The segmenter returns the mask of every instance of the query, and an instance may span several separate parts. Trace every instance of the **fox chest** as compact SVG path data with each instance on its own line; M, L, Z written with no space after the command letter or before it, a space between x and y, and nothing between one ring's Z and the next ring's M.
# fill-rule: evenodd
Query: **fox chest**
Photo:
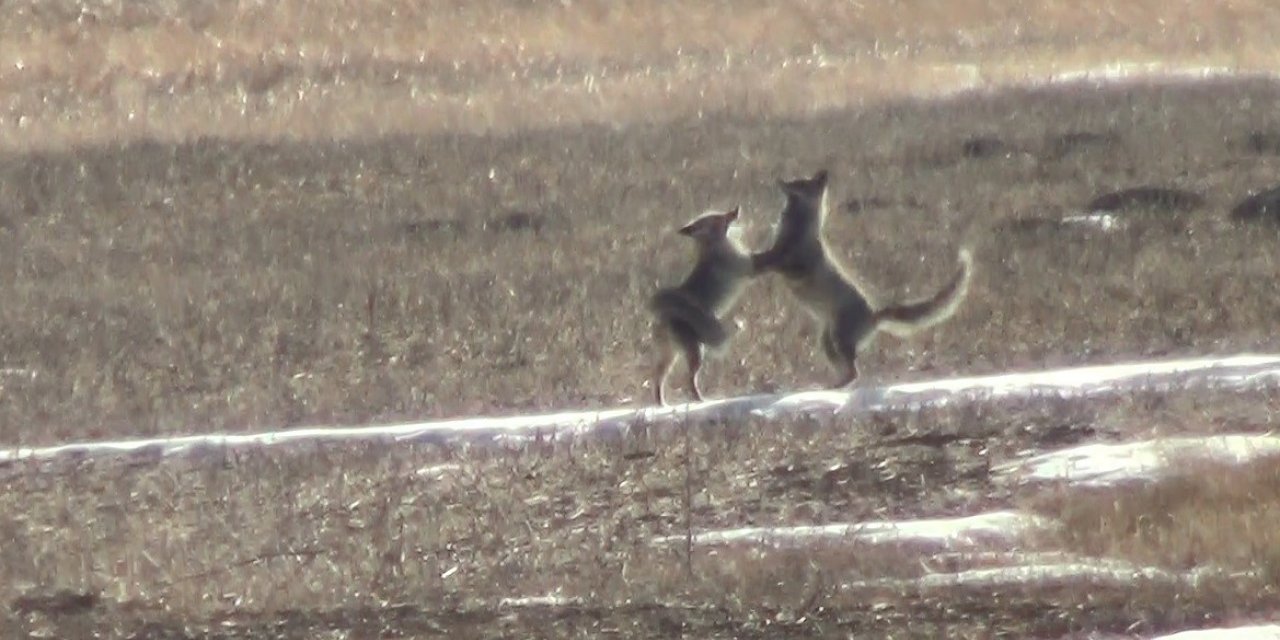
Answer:
M745 281L748 275L749 264L724 263L720 264L702 265L689 276L684 286L686 290L715 310L720 311L732 305L742 292Z

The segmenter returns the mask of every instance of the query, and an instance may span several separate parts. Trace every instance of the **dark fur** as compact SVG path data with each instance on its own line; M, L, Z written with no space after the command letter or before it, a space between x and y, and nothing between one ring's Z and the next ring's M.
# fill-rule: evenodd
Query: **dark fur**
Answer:
M751 257L753 272L760 273L775 272L783 276L800 301L822 324L820 343L823 353L831 363L842 370L837 387L849 386L857 377L856 357L880 329L904 336L941 322L953 313L966 292L971 269L971 255L967 249L961 251L962 268L940 291L924 300L882 308L877 310L831 255L822 238L822 226L826 212L828 173L823 169L807 179L778 182L787 199L773 244L768 250L755 254Z
M660 351L658 366L653 380L655 399L658 404L664 404L663 385L678 352L684 355L689 367L689 385L695 399L702 400L698 376L706 351L716 352L725 346L729 338L729 333L720 317L732 306L753 272L750 256L727 235L729 227L738 216L736 208L727 213L703 215L679 231L692 238L698 243L698 259L690 273L680 285L661 289L650 298L648 307L655 317L654 339Z

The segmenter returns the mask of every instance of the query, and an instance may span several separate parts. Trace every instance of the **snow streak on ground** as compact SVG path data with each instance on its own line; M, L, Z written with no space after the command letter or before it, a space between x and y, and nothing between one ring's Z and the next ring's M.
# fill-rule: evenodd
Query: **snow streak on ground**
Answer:
M997 589L1015 587L1049 588L1084 585L1125 587L1139 581L1193 585L1203 577L1221 576L1225 573L1210 568L1182 573L1173 572L1158 568L1116 563L1108 559L1083 558L1073 562L1042 563L971 569L952 572L931 573L917 578L856 581L841 586L848 589L936 590L949 591L958 588Z
M1061 552L1007 551L1034 545L1036 535L1053 531L1057 524L1047 518L1015 511L1000 511L965 517L785 527L754 527L700 532L691 536L692 544L702 546L751 546L769 548L799 548L838 544L889 546L903 552L919 554L920 565L928 572L919 577L860 580L842 584L846 589L943 590L960 587L993 588L1017 586L1042 588L1078 584L1108 584L1122 587L1141 580L1173 584L1193 585L1202 578L1227 575L1213 566L1186 572L1176 572L1154 567L1147 567L1112 558L1083 556ZM656 537L654 544L682 544L687 540L683 535ZM950 570L932 571L930 564L945 566Z
M739 543L753 543L772 547L801 546L817 542L852 542L875 545L913 546L923 551L947 551L955 549L984 547L1003 548L1019 544L1028 533L1049 528L1051 523L1043 518L1011 511L1000 511L965 517L892 521L875 521L862 523L788 527L757 527L712 531L695 534L691 541L696 545L725 545ZM684 543L685 535L658 537L654 542L658 544Z
M1066 216L1062 218L1062 222L1069 225L1090 226L1102 231L1108 231L1123 228L1125 223L1117 217L1111 214L1099 212Z
M1280 625L1256 625L1227 628L1186 631L1160 636L1151 640L1280 640Z
M1066 482L1077 486L1101 487L1136 481L1157 480L1193 460L1220 464L1241 465L1280 455L1280 435L1231 434L1214 436L1176 437L1117 444L1093 444L1037 455L1025 461L1004 464L993 468L996 473L1012 477L1019 482Z
M411 443L432 442L494 442L573 437L619 437L637 425L691 425L754 417L770 419L799 414L862 414L873 411L954 402L968 402L1041 395L1076 397L1140 389L1167 390L1193 385L1240 387L1280 382L1280 355L1248 355L1120 364L918 382L843 391L810 391L787 394L745 396L670 407L620 408L527 416L485 417L367 427L318 427L249 434L207 434L154 439L79 443L39 448L11 447L0 450L0 463L22 459L44 460L67 458L125 456L156 459L178 454L197 454L218 449L257 448L301 443L375 441Z

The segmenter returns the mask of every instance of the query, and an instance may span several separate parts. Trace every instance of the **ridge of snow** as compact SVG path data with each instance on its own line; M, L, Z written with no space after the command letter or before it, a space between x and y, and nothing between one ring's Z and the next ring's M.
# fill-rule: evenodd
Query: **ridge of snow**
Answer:
M258 448L300 443L379 441L418 443L461 442L524 442L565 437L620 437L634 425L714 423L720 421L758 417L768 419L797 414L863 413L894 408L917 408L934 404L1043 394L1084 396L1141 388L1165 388L1193 384L1240 386L1280 381L1280 355L1244 354L1226 357L1212 357L1104 365L934 380L843 390L819 390L735 397L668 407L636 407L497 417L482 417L358 427L314 427L246 434L205 434L147 439L74 443L42 447L0 447L0 463L22 460L119 456L163 457L228 448Z
M917 578L900 578L865 580L846 583L842 587L858 589L890 588L895 590L914 589L932 590L965 587L1000 588L1015 587L1054 587L1082 583L1122 587L1129 586L1140 580L1193 585L1206 577L1235 575L1212 568L1199 569L1186 572L1176 572L1154 567L1136 565L1115 559L1106 559L1100 562L1088 561L1064 562L970 569L954 572L931 573Z

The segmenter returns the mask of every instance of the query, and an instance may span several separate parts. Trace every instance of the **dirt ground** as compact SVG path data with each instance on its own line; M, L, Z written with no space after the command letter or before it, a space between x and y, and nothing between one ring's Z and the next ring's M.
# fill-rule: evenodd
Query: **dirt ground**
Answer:
M703 209L742 204L748 244L763 245L782 201L773 181L826 167L833 173L831 244L879 301L903 300L934 290L952 273L958 248L973 245L977 272L967 302L950 322L910 340L881 339L861 361L866 384L1164 356L1277 350L1280 198L1246 201L1280 183L1280 83L1259 79L1060 86L915 99L901 95L941 81L936 65L961 62L1004 82L1031 68L1142 56L1205 63L1270 59L1242 43L1268 41L1277 19L1261 5L1187 6L1153 25L1148 2L1113 8L1046 2L1011 15L984 2L900 3L886 13L813 1L788 14L754 2L721 21L678 22L679 2L619 13L582 1L569 39L560 3L436 5L454 46L404 26L424 17L391 0L315 18L304 2L15 5L0 46L0 445L497 414L646 402L650 352L644 297L688 268L689 250L673 230ZM997 481L990 468L1028 451L1162 434L1271 431L1280 393L1190 390L1081 401L1048 399L880 414L862 421L798 419L639 434L625 442L492 448L309 447L154 464L144 461L0 467L0 627L39 637L202 638L529 637L1058 637L1096 633L1137 635L1265 618L1277 609L1280 480L1271 469L1205 470L1141 493L1084 495L1015 489ZM916 557L848 545L787 551L657 548L652 538L724 527L958 515L1010 506L1066 521L1066 531L1031 546L1183 570L1212 564L1251 574L1179 587L1153 583L932 592L855 589L853 578L915 578L927 571ZM776 280L757 280L735 314L744 327L703 380L711 396L816 388L831 380L808 324ZM572 603L523 607L500 599L553 594ZM1107 208L1106 224L1074 217Z

